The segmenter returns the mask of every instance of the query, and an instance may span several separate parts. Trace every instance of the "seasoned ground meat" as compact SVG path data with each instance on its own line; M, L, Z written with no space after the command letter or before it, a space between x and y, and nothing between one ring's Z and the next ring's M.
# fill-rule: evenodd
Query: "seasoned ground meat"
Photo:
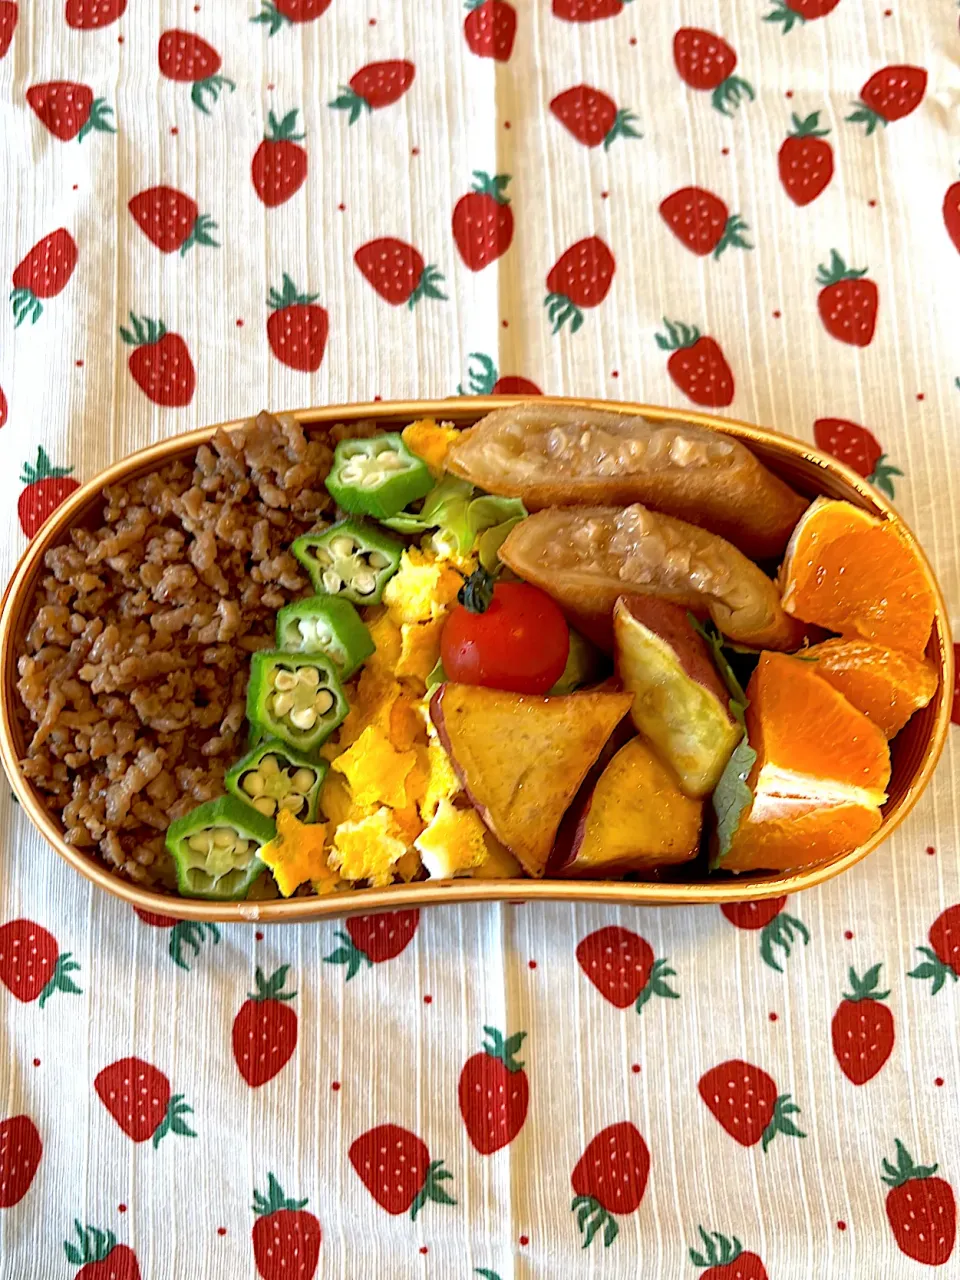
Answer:
M310 587L288 547L296 537L331 518L333 506L324 486L336 441L343 436L371 434L372 427L335 427L307 436L294 420L261 413L257 419L198 448L192 466L182 462L105 490L102 526L94 532L74 528L68 542L46 553L47 573L30 607L32 617L19 663L19 689L30 746L21 767L61 814L68 841L101 856L136 882L173 885L172 868L163 843L167 823L223 791L223 774L245 750L245 693L251 652L272 646L276 611Z

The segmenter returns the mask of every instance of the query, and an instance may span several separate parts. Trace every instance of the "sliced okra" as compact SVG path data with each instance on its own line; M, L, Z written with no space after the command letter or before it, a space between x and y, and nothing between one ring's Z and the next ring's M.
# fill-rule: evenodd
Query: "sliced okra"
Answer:
M311 754L325 741L346 716L348 709L332 659L322 654L295 654L276 651L259 651L251 657L251 673L247 694L247 714L249 722L266 738L276 738L300 752Z
M315 592L339 597L358 605L379 604L386 583L399 567L403 547L401 543L363 522L348 519L339 522L322 533L301 535L292 545L292 553L308 572Z
M286 606L277 614L276 641L278 649L287 652L324 653L332 659L337 668L341 681L347 681L374 651L375 646L369 631L350 602L340 597L324 595L309 597Z
M425 462L407 449L399 434L389 433L368 438L342 440L336 447L332 466L326 481L327 488L339 506L349 513L370 515L378 518L392 517L409 504L425 496L436 483Z
M320 790L329 766L326 761L312 761L276 738L258 745L228 771L224 782L228 791L270 819L275 819L280 810L287 810L301 821L311 823L316 821Z
M166 833L166 845L175 865L179 892L182 896L216 900L236 900L244 898L253 882L265 868L259 857L259 850L275 836L275 825L270 819L231 794L206 803L171 824Z

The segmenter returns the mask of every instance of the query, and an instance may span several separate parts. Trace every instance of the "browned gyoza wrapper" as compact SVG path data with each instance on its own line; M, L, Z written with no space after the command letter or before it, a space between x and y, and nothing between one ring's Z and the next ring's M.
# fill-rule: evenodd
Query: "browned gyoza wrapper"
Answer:
M634 504L625 508L566 507L540 511L517 524L499 550L500 557L519 577L541 587L557 601L570 619L596 641L609 647L613 608L620 594L653 594L686 607L699 617L710 617L722 633L736 642L758 648L789 650L801 645L804 627L782 611L778 586L725 539L691 524Z
M626 505L638 501L658 511L688 520L726 538L754 560L775 557L782 551L807 502L766 469L743 444L716 432L677 421L653 422L639 416L533 403L494 411L468 430L450 447L445 468L490 493L521 498L530 511L566 505Z

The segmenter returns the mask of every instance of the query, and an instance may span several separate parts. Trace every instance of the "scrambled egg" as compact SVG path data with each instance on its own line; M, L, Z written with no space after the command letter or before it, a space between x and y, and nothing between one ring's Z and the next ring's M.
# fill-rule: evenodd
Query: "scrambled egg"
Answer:
M460 782L456 775L448 754L437 739L432 739L426 748L427 764L427 778L425 787L420 803L421 816L428 822L432 822L441 803L451 800L461 789Z
M442 617L455 602L464 580L461 574L445 560L438 558L436 554L411 547L403 552L399 570L387 583L383 595L383 601L393 619L400 624L427 622Z
M474 809L455 809L447 798L439 802L434 818L414 843L431 878L448 879L460 874L469 874L488 859L484 825Z
M405 446L425 462L433 475L438 479L443 475L445 458L451 444L459 438L461 434L457 428L448 425L438 424L432 419L421 419L407 426L400 435Z
M386 805L392 808L401 808L407 803L405 780L418 761L414 750L398 751L382 728L371 723L347 750L333 761L332 769L347 778L354 802L362 806Z
M337 888L338 877L328 864L326 849L327 828L323 823L303 824L289 811L281 809L277 818L277 835L261 848L259 857L272 872L281 894L289 898L301 884L310 881L318 895L332 892Z
M440 638L447 617L443 616L425 622L400 624L400 653L395 668L395 674L399 677L415 678L424 683L440 659Z
M346 691L350 709L338 732L320 751L333 765L321 789L320 803L333 836L325 871L332 883L366 881L376 885L413 880L424 866L434 879L467 874L502 878L520 873L516 861L488 832L474 809L457 809L452 802L463 790L430 718L426 680L439 661L441 631L465 578L454 557L413 547L403 553L400 568L384 589L382 609L366 616L376 650ZM447 430L431 422L415 424L403 434L411 450L426 458L422 449L442 447ZM316 867L304 879L315 880Z
M372 886L384 886L391 883L397 870L397 865L407 852L408 842L391 809L382 806L373 813L359 820L341 823L335 830L329 863L348 881L367 880Z

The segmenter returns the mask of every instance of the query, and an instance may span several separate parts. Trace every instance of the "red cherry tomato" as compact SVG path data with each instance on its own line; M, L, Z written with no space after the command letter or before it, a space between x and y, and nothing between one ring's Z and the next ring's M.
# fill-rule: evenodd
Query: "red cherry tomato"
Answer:
M461 604L448 617L441 636L441 659L447 678L452 681L521 693L545 694L563 674L569 651L569 628L558 606L545 592L527 583L496 583L489 606L482 612L475 612Z

